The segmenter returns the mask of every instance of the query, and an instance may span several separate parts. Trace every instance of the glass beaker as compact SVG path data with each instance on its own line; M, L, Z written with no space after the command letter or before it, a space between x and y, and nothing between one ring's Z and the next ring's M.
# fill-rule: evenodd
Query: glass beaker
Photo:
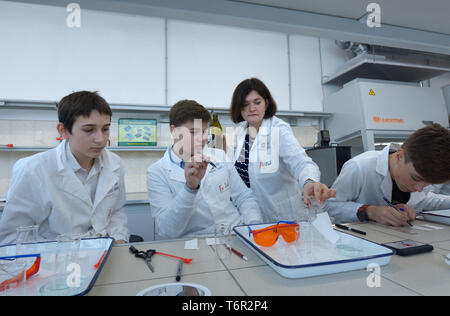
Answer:
M56 244L55 271L55 275L44 285L39 290L40 294L46 296L67 296L79 294L82 281L81 269L79 252L81 241L81 235L69 234L63 234L56 237L57 246Z
M37 253L38 249L38 230L39 226L35 225L30 226L26 226L16 228L16 255L21 255L26 254Z
M231 244L232 240L231 235L231 225L223 223L218 223L214 225L215 250L216 254L219 259L223 260L229 258L231 254L231 249L232 245Z

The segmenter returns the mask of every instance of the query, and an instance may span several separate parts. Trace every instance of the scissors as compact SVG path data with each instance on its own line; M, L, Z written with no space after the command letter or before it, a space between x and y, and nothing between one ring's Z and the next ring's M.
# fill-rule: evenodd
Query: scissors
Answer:
M156 250L152 249L150 249L146 251L141 251L137 250L134 246L130 246L129 250L138 258L143 258L151 271L154 272L154 268L153 266L151 257L156 253Z

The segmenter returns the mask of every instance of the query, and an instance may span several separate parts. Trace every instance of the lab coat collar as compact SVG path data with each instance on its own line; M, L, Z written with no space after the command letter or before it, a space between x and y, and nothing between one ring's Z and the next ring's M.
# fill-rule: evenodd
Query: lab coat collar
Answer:
M258 134L258 135L262 135L266 136L271 134L270 131L271 133L272 122L272 118L268 118L270 119L264 119L259 129Z
M68 164L69 164L75 173L82 169L83 169L74 156L71 150L70 145L67 141L67 143L65 146L65 152ZM99 157L94 160L94 164L92 168L95 173L99 173L103 168L102 155L99 156Z
M72 168L74 172L78 171L81 167L73 155L70 149L69 142L64 139L56 148L56 156L57 168L58 172L62 172L68 165ZM95 162L96 166L100 171L104 166L104 161L106 156L105 149ZM120 168L120 163L116 163L109 161L112 165L112 171L116 170Z
M69 146L67 140L63 140L56 148L56 158L58 171L62 176L62 182L61 186L62 190L77 197L91 206L93 204L88 193L76 176L68 161L66 154L66 146ZM99 176L95 197L94 209L102 199L108 194L119 188L119 176L116 171L120 170L120 159L113 159L113 156L109 155L105 148L100 155L103 167L103 169Z
M392 144L388 144L381 152L380 151L377 159L376 172L382 177L382 181L380 187L380 188L384 195L387 199L391 200L392 194L392 188L393 184L391 176L389 170L389 152Z
M65 157L65 147L68 141L64 140L56 147L56 155L57 169L60 174L64 169Z
M270 133L272 125L272 118L267 118L269 119L263 119L263 121L258 132L258 135L270 135ZM247 132L248 124L246 121L243 121L238 124L239 131L238 132L239 135L243 134Z
M171 163L172 163L178 166L182 169L184 169L184 162L181 158L177 156L173 150L173 146L171 146L167 152Z
M90 197L87 191L76 176L68 161L66 154L66 146L70 146L69 145L67 140L63 140L56 148L56 157L58 172L61 176L61 189L65 192L78 198L86 203L87 205L92 206L92 202Z
M238 123L236 134L236 143L237 147L234 153L234 160L235 162L238 158L242 149L245 139L245 135L247 134L248 124L245 120L242 122ZM250 152L253 152L253 148L259 144L260 139L267 140L267 136L271 135L271 130L273 122L272 118L264 119L261 125L257 135L250 149Z
M119 183L120 177L119 173L121 165L120 163L120 159L116 159L116 157L110 154L109 155L105 148L100 156L103 163L103 169L99 176L95 197L94 206L93 204L94 210L100 202L108 195L120 189L120 185Z
M169 174L170 179L177 181L184 182L185 182L184 170L180 166L181 159L177 156L175 154L172 149L171 145L166 151L164 156L163 158L164 164L164 168Z

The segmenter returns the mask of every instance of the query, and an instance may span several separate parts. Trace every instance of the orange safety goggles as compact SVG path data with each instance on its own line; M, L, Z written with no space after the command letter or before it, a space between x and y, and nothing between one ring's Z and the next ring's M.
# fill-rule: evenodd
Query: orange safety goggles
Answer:
M298 240L299 236L299 224L295 222L280 221L276 224L261 229L253 230L250 229L250 226L248 227L249 231L249 238L252 233L253 237L255 243L261 246L268 247L274 245L277 241L280 234L286 242L290 243Z

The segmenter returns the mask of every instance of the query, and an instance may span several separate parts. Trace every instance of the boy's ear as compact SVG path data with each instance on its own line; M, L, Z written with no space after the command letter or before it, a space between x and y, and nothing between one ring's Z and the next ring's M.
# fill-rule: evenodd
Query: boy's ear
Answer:
M57 130L60 135L65 139L68 139L70 135L69 131L66 129L63 123L59 122L57 125Z
M176 140L177 139L177 135L176 137L175 131L176 127L174 125L170 125L170 132L173 140Z
M403 148L400 148L396 153L397 159L399 160L403 159L404 161L405 156L405 152Z
M174 125L170 125L170 131L173 140L178 141L183 139L183 133L188 132L187 128L183 126L179 126L177 127Z

